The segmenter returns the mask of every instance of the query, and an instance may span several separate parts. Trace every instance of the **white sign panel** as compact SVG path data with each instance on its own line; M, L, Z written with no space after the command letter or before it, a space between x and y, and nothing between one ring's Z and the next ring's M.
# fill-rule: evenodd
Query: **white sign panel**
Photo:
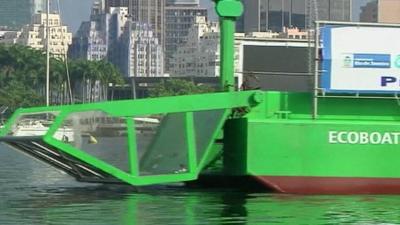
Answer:
M361 92L371 93L400 92L400 28L364 27L338 27L330 26L322 28L323 54L322 66L324 71L322 75L322 87L328 92Z

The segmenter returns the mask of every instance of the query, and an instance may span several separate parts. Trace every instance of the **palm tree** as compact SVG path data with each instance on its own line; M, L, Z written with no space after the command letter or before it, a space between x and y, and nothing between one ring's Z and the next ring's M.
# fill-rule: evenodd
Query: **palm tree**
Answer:
M0 90L1 96L0 101L0 105L8 105L14 107L23 106L25 107L37 104L43 104L45 93L45 72L46 58L42 51L19 45L0 45ZM83 60L70 60L68 63L70 69L71 81L71 87L74 94L73 98L76 98L76 94L81 92L81 102L90 101L107 100L108 87L109 83L118 84L123 84L122 74L112 64L106 61L99 61L95 62ZM51 92L53 103L65 103L69 101L68 89L65 64L61 59L51 58ZM99 93L94 92L98 89Z

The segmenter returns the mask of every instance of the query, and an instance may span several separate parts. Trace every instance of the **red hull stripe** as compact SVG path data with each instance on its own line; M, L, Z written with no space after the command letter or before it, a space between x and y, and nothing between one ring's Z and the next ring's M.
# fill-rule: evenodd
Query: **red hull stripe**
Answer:
M400 178L354 178L332 177L301 177L279 176L256 176L257 179L263 184L277 192L292 194L400 194Z

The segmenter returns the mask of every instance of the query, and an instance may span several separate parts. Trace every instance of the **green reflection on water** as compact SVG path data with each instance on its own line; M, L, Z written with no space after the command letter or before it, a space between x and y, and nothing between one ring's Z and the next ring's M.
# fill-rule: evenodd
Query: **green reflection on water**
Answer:
M57 172L52 168L38 163L23 155L0 148L0 225L9 224L14 225L27 224L77 224L81 225L102 224L108 225L119 224L125 225L132 224L148 225L215 224L323 224L400 224L400 196L300 196L245 192L233 189L189 189L181 187L165 187L161 186L137 190L129 186L107 185L88 185L75 182L69 176Z
M400 196L304 196L261 194L254 194L229 190L219 190L215 191L205 190L188 191L181 188L144 190L134 193L129 189L103 186L98 188L81 188L43 193L29 200L29 204L25 201L21 201L13 207L24 207L28 209L24 214L38 223L53 224L168 224L186 224L190 225L201 224L334 224L398 224L400 220L398 213L400 208Z

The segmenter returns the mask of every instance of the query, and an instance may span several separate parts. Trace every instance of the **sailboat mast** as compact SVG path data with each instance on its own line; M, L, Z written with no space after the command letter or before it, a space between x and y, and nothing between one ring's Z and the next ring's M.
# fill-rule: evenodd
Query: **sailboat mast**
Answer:
M50 34L49 19L50 1L51 0L46 0L46 106L49 106L50 104L49 89L50 91L49 85L50 87Z

